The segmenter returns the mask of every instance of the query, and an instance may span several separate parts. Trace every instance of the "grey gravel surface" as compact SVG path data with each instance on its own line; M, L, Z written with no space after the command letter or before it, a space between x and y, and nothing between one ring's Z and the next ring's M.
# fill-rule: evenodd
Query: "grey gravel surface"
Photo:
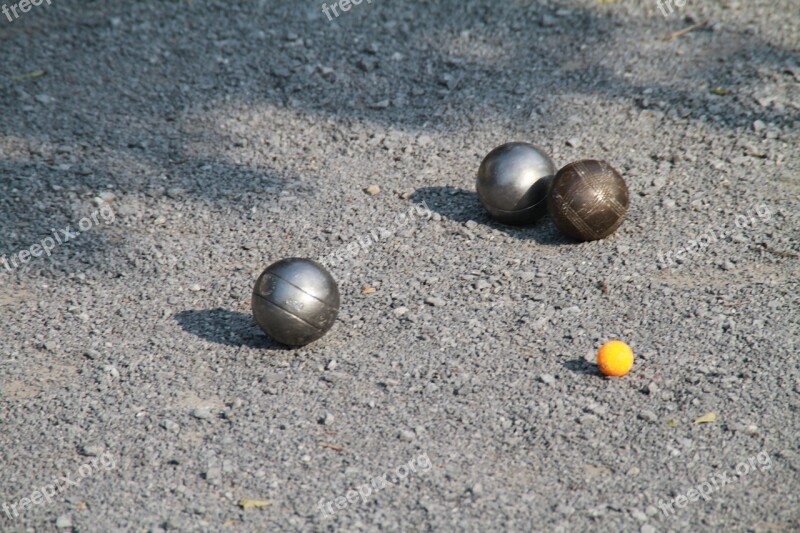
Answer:
M253 531L276 530L409 531L797 531L800 527L799 229L800 173L800 6L795 0L688 2L665 18L653 2L451 0L360 3L329 22L318 2L136 1L132 2L59 0L32 7L11 23L0 14L0 254L18 263L0 271L0 506L0 531ZM615 236L578 245L562 238L548 218L531 228L513 229L494 224L481 208L473 187L478 164L493 147L517 139L548 149L558 166L580 158L606 159L623 173L633 196L628 219ZM252 284L265 265L291 255L327 260L343 294L340 318L327 337L302 349L286 350L259 333L248 310ZM637 360L630 375L617 380L599 376L592 358L601 344L615 337L632 345ZM663 36L708 19L710 24L667 41ZM42 252L68 226L81 233Z

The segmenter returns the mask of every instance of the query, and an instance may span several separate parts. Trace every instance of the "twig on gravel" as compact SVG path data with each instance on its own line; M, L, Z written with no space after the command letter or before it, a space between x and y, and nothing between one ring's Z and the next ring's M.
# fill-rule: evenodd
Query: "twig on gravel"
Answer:
M29 72L13 77L13 81L22 81L39 78L46 75L48 73L44 70L37 70L35 71Z
M242 509L259 508L270 506L273 503L267 500L261 500L243 499L239 500L238 504Z
M331 449L335 451L340 452L344 451L344 446L336 444L333 444L325 442L320 442L320 446Z
M758 250L762 250L775 255L786 258L796 258L800 257L795 253L778 250L772 248L762 244L761 246L753 246L753 248Z
M665 41L670 41L674 39L682 36L695 30L705 27L709 24L709 20L705 20L695 24L683 29L666 35L664 38Z
M710 412L694 420L694 424L709 423L715 422L717 418L716 413L712 412Z

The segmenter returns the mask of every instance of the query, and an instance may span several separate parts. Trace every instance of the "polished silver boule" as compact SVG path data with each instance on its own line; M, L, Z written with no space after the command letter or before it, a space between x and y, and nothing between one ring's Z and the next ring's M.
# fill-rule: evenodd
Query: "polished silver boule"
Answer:
M266 268L259 277L254 287L252 298L252 310L257 323L267 334L280 343L292 346L302 346L320 338L334 325L340 305L340 297L337 284L329 272L321 265L313 260L301 258L289 258L278 261Z
M491 151L483 160L478 171L477 192L482 203L493 218L502 223L510 225L524 225L534 223L547 212L547 197L549 185L556 172L555 165L549 156L541 149L531 144L522 142L512 142L500 146Z

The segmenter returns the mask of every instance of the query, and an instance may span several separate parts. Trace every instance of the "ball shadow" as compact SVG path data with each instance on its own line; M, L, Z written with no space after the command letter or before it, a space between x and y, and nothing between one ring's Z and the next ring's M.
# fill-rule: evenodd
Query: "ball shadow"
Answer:
M262 332L255 324L251 315L220 308L201 310L189 310L178 313L173 317L185 331L202 338L215 343L239 347L246 346L252 348L278 350L291 350L292 348L279 343Z
M472 220L480 224L499 230L516 239L522 240L529 239L541 244L556 246L578 244L560 233L550 218L547 215L532 225L526 226L507 226L494 221L485 210L475 192L448 186L433 186L418 188L412 197L413 201L417 203L425 203L431 211L438 213L443 217L456 222L463 223Z
M590 363L584 359L576 359L572 360L566 361L561 365L568 370L576 374L587 375L601 375L596 365Z

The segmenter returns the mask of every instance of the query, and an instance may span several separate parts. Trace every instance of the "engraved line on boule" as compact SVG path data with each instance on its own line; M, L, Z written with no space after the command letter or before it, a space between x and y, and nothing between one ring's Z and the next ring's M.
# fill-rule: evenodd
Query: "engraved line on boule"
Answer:
M578 213L570 208L566 208L566 214L567 218L572 222L576 229L583 231L585 234L590 235L597 238L598 234L592 227L588 225Z
M575 164L576 170L589 189L600 194L603 201L607 203L606 207L610 207L617 216L624 216L627 212L628 208L616 200L616 196L613 192L609 190L610 185L609 181L616 181L617 173L608 163L602 161L597 163L602 169L602 173L593 174L589 171L588 167L582 163ZM627 184L625 184L625 189L627 193Z
M601 213L610 208L613 212L619 216L618 207L622 207L614 200L614 195L610 188L609 178L613 179L613 175L606 172L602 174L594 174L590 173L583 177L587 188L596 195L597 200L586 215L588 216L597 212Z
M318 301L330 309L331 305L327 302L316 296L299 287L290 281L272 272L267 272L267 275L277 279L281 280L305 294ZM259 292L259 296L263 297ZM338 287L337 290L338 293Z
M616 195L610 189L611 182L616 180L617 175L606 165L603 174L587 179L592 189L600 193L604 202L606 202L606 206L612 209L616 215L622 216L627 212L627 208L616 200ZM627 184L624 189L627 191ZM591 180L597 178L593 181Z
M568 187L565 195L557 195L556 197L562 200L557 207L559 211L573 226L577 230L595 239L599 239L599 233L584 220L584 212L579 212L570 206L576 196L587 190L595 191L586 175L580 171L584 167L584 163L575 163L574 167L580 179L572 186ZM588 218L595 210L601 207L596 205L591 207L585 214Z
M321 331L327 331L322 328L315 325L309 322L296 314L273 301L269 300L260 294L256 293L255 296L259 298L260 300L273 306L285 312L291 317L295 318L300 321L310 326L316 330Z

